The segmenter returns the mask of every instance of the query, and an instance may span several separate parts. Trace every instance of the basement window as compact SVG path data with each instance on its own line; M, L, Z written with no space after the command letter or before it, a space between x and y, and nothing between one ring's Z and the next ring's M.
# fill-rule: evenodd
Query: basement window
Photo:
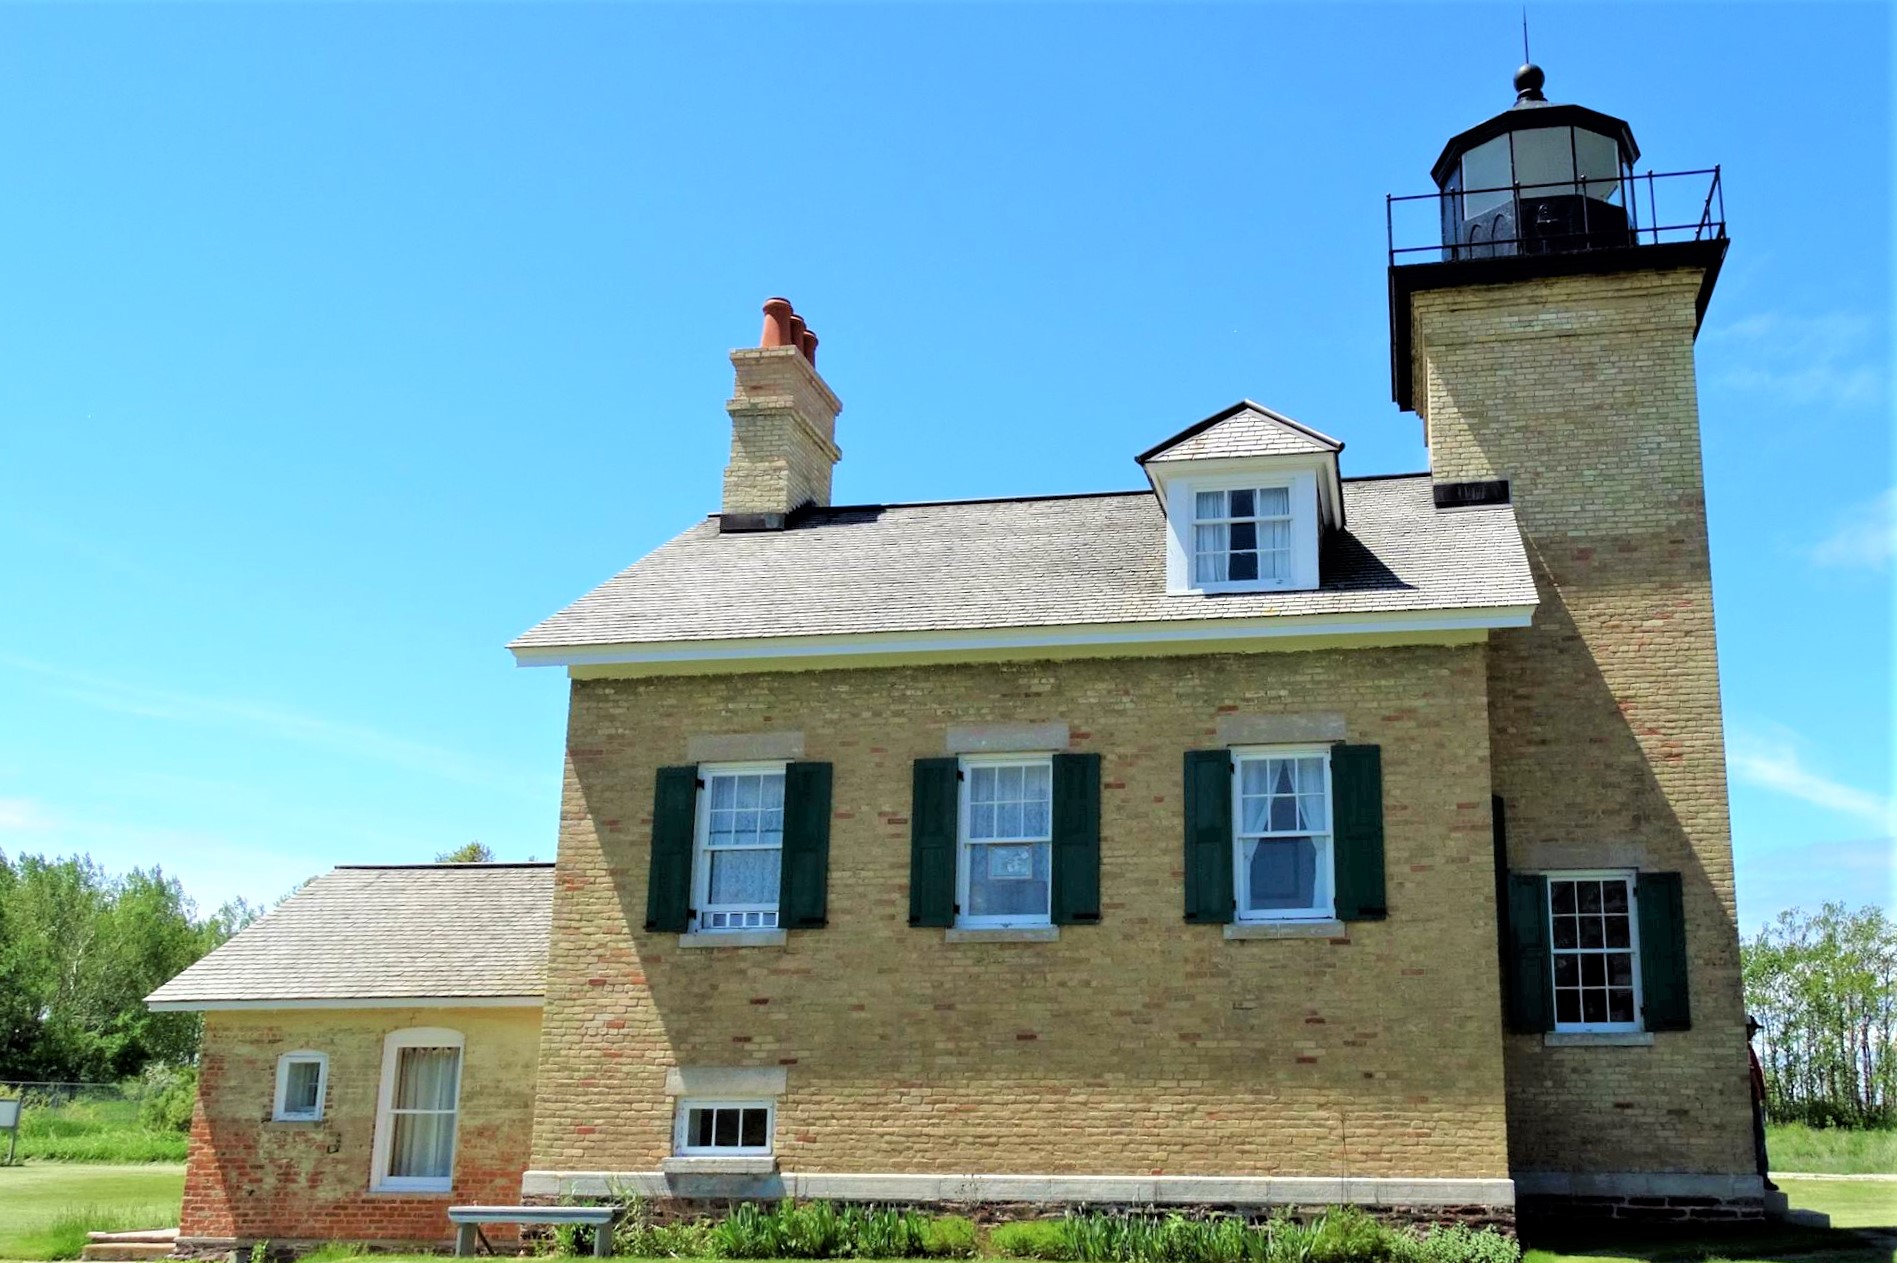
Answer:
M674 1153L678 1156L765 1156L771 1154L774 1119L774 1103L769 1100L681 1100L677 1105Z
M285 1122L314 1122L322 1119L327 1075L327 1055L320 1052L304 1050L284 1054L278 1060L272 1121Z

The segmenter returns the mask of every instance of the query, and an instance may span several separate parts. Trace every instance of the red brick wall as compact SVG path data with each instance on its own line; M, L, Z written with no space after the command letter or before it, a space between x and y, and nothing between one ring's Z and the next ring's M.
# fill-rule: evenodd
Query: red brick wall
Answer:
M330 1240L441 1243L452 1236L444 1211L450 1203L517 1203L530 1140L540 1013L537 1009L391 1009L223 1012L207 1014L198 1104L194 1114L181 1220L181 1237L218 1240ZM385 1194L370 1190L374 1130L385 1035L418 1025L458 1030L465 1040L452 1191L440 1194ZM272 1122L277 1058L286 1051L319 1050L330 1057L323 1119L315 1123Z

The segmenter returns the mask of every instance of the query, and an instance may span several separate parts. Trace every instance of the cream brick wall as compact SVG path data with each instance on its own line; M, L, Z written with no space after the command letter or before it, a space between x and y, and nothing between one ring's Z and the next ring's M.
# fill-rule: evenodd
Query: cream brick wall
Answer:
M1496 633L1489 658L1494 780L1507 805L1511 866L1526 870L1622 866L1683 873L1693 1028L1657 1035L1651 1048L1547 1048L1539 1036L1507 1037L1512 1160L1517 1170L1750 1172L1752 1162L1728 809L1693 358L1694 304L1702 274L1683 270L1553 279L1423 292L1413 297L1414 365L1438 480L1508 478L1542 599L1533 628Z
M450 1203L516 1202L528 1152L536 1074L540 1010L508 1008L237 1011L207 1013L200 1057L200 1093L193 1124L182 1211L181 1236L213 1240L361 1240L440 1243L453 1237L444 1212ZM452 1192L390 1195L370 1191L374 1129L386 1035L411 1027L447 1027L465 1039ZM330 1060L322 1121L314 1123L272 1122L277 1061L283 1052L322 1051Z
M785 1067L789 1078L776 1129L781 1168L790 1172L1308 1174L1504 1177L1506 1166L1490 829L1484 646L1459 646L574 682L533 1168L566 1171L651 1171L670 1150L671 1105L662 1088L670 1065ZM1215 746L1222 718L1259 714L1342 713L1350 739L1383 746L1390 919L1351 925L1345 940L1236 941L1182 920L1182 752ZM1057 943L946 943L942 930L907 925L911 762L943 754L951 724L1068 724L1071 748L1103 754L1102 925L1064 927ZM835 765L828 928L793 932L783 948L681 950L676 936L643 932L654 769L684 762L693 736L786 729L803 732L806 757Z

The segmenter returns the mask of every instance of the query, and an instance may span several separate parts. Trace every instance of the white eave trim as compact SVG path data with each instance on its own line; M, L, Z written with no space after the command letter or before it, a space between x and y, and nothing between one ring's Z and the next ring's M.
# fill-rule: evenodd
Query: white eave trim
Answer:
M1248 618L1188 619L1031 627L740 638L542 646L509 646L519 666L653 665L845 659L859 657L1051 650L1122 650L1130 653L1238 641L1289 641L1318 638L1463 633L1530 626L1535 602L1515 605L1390 612L1271 615Z
M147 1000L147 1007L155 1012L418 1008L539 1008L543 1006L543 996L484 996L341 997L256 999Z

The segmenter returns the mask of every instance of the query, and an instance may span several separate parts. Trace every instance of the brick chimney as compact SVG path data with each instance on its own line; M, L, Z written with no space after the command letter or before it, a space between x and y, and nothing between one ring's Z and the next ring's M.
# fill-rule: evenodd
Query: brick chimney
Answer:
M842 455L834 440L834 426L842 405L815 369L817 338L785 298L771 298L763 305L765 320L759 346L731 351L736 390L726 406L732 422L731 458L724 472L720 529L727 531L781 530L789 513L805 505L829 505L833 467Z

